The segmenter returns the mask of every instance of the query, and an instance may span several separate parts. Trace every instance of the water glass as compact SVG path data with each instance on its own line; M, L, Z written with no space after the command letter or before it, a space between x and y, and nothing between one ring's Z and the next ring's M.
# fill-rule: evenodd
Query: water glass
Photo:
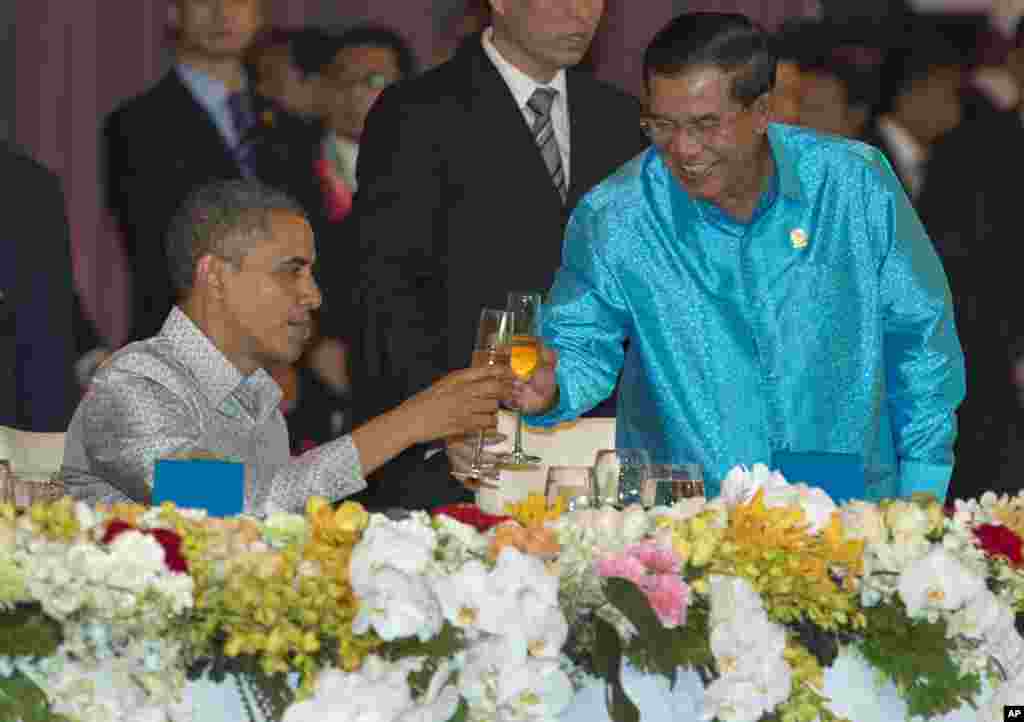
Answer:
M650 477L650 455L645 449L605 449L596 452L594 468L601 504L621 508L634 504L642 504L644 483Z
M546 478L545 497L548 504L552 504L560 497L565 501L565 511L573 511L579 509L596 507L598 494L596 481L593 468L585 466L553 466L548 469Z
M649 477L643 487L641 503L646 507L657 506L670 506L683 499L705 496L703 469L699 463L681 463L679 464L651 464Z

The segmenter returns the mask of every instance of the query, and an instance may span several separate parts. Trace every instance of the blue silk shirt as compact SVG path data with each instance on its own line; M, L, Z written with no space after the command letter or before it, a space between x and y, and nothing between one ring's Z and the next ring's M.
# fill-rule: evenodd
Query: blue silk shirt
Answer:
M558 353L559 404L546 415L527 418L527 423L546 426L575 417L609 396L621 368L623 376L617 414L617 446L649 449L655 461L703 463L710 494L734 464L769 463L774 451L853 453L864 460L868 499L930 491L944 498L952 468L956 408L965 394L963 357L955 329L947 280L932 244L884 156L871 146L772 123L767 132L777 171L749 224L738 222L713 205L690 197L652 147L628 163L586 196L573 213L565 238L562 261L545 310L542 335Z

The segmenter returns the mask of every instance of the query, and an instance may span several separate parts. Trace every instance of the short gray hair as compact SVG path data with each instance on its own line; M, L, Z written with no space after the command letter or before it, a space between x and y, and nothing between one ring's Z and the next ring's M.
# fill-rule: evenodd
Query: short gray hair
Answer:
M237 264L241 262L251 246L248 242L259 234L270 233L269 219L272 211L284 211L306 218L304 210L286 193L252 180L217 181L201 187L191 193L172 219L166 239L166 248L171 281L177 294L182 297L193 289L196 265L204 255L213 255Z

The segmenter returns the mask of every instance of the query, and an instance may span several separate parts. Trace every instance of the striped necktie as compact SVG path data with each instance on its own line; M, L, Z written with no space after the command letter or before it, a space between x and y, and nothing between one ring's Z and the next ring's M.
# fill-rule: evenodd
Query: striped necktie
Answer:
M558 91L551 88L537 88L527 102L527 107L536 115L532 128L534 139L540 151L553 183L564 203L567 195L566 179L558 143L554 133L551 115L551 109Z
M245 177L255 177L255 144L250 132L256 124L256 116L252 106L252 99L245 91L232 93L228 97L227 102L232 121L236 132L237 140L233 151L237 162Z

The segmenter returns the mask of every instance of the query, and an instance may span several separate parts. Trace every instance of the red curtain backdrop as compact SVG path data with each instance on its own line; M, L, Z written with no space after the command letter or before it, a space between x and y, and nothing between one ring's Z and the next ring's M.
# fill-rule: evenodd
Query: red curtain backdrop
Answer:
M77 283L88 311L115 345L125 337L128 321L128 276L116 233L102 208L98 142L101 119L122 100L145 90L166 70L168 58L163 42L168 0L18 0L15 13L15 60L16 66L14 139L62 177L72 232ZM423 62L432 56L438 22L457 0L266 0L271 22L294 27L307 23L336 25L368 20L390 24L406 35ZM681 0L607 0L606 16L593 53L598 75L632 92L639 93L642 52L652 34L673 16L691 4ZM777 6L787 13L808 0L747 0L744 4L763 14L765 6Z

